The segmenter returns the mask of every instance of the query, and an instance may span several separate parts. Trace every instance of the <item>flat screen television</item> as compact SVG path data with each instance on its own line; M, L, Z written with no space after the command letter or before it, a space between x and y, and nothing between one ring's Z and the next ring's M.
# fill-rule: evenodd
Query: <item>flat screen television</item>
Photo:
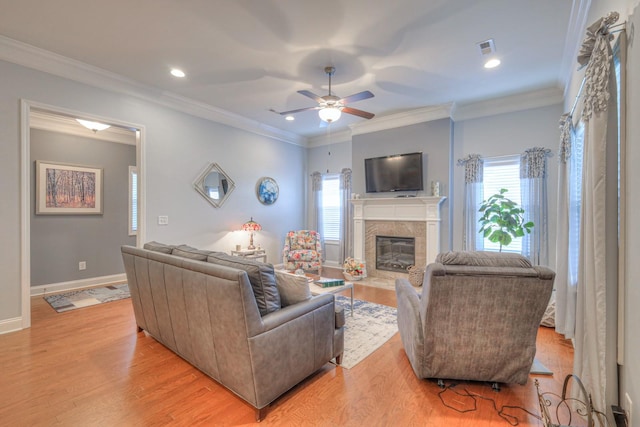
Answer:
M365 159L365 171L366 193L386 192L409 191L419 191L423 190L423 165L421 152L417 152Z

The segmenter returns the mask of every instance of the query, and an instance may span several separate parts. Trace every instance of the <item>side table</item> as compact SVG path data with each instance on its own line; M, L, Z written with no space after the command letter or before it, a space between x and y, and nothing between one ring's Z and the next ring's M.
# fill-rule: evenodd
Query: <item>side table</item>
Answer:
M266 263L267 261L266 251L263 249L242 249L240 250L231 250L230 252L232 256L236 256L241 257L247 259L257 260L261 260Z

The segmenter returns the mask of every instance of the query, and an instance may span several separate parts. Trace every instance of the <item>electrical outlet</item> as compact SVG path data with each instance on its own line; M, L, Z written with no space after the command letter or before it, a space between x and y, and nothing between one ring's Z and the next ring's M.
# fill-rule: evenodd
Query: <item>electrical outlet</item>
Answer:
M80 261L79 264L79 270L86 270L86 261Z
M627 426L633 426L632 419L632 401L630 396L629 393L625 393L626 404L627 420Z
M158 225L168 225L169 221L169 220L168 216L158 216Z

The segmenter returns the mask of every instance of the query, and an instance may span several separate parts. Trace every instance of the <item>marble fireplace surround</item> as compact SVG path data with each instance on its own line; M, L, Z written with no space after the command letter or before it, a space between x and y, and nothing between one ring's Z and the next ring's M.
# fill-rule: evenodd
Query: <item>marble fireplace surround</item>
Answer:
M365 260L369 276L393 279L399 277L406 277L407 274L375 269L375 235L415 237L415 253L416 265L425 266L434 261L436 256L440 249L440 205L447 198L441 197L395 197L393 198L367 198L350 200L354 207L354 258Z

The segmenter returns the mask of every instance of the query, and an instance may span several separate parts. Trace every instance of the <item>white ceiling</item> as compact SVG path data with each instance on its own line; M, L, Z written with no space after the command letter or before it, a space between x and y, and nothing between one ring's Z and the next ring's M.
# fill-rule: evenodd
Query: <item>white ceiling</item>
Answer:
M109 0L0 0L0 35L109 71L165 93L174 94L221 109L262 124L306 137L325 134L316 111L300 112L292 123L269 110L281 111L313 106L315 101L295 92L305 89L322 96L327 94L327 78L323 70L326 65L336 66L332 90L343 97L368 89L376 96L350 105L377 115L370 123L403 112L451 103L459 105L526 92L564 88L568 59L576 50L567 36L578 0L325 0L321 1L283 0ZM493 37L502 66L486 71L477 43ZM331 133L367 120L343 114L342 118L331 126ZM176 79L169 74L170 67L179 67L188 74L185 79Z

